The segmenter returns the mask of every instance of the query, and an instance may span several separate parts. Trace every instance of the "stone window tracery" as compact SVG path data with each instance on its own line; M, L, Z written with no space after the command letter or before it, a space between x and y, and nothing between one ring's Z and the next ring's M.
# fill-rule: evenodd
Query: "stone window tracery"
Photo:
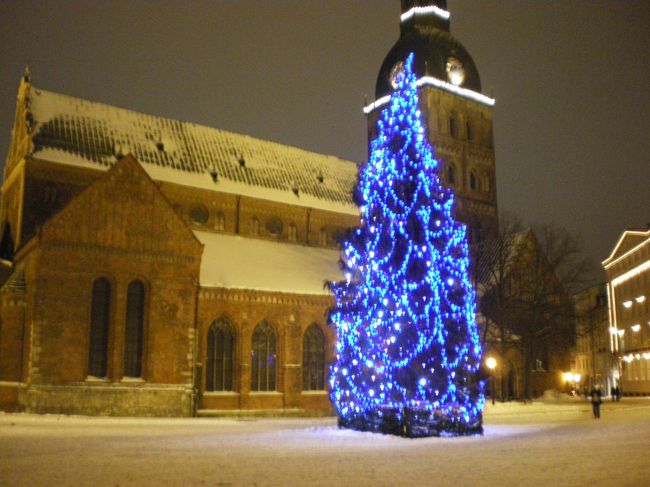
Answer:
M312 324L307 330L303 337L303 390L308 391L325 390L326 367L325 354L325 335L316 324Z
M228 321L224 319L219 319L212 324L208 332L207 345L206 370L206 391L233 391L233 386L232 374L233 368L234 338L233 329Z
M270 391L274 391L276 387L276 368L277 362L275 330L266 322L262 322L256 327L252 337L251 362L251 391L255 392Z

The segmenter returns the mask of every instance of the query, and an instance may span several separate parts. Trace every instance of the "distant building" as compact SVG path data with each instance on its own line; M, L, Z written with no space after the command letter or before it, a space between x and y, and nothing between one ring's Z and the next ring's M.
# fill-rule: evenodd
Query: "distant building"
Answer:
M617 369L617 362L610 349L610 336L606 285L602 284L587 288L573 296L576 314L576 345L575 366L573 372L579 375L580 379L577 385L583 390L589 390L596 385L600 385L605 393L609 394L611 390L616 384L618 374Z
M650 230L640 231L630 230L623 232L610 256L603 263L607 276L607 285L609 305L610 340L610 349L618 357L622 393L628 395L650 395Z

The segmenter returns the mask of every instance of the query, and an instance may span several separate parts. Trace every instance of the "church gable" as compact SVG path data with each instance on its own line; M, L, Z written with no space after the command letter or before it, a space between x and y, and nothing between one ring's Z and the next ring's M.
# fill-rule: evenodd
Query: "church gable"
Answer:
M202 245L175 211L167 199L134 158L130 155L125 157L77 196L62 210L45 223L41 237L43 241L58 241L90 246L108 247L139 252L165 253L187 255L201 255Z

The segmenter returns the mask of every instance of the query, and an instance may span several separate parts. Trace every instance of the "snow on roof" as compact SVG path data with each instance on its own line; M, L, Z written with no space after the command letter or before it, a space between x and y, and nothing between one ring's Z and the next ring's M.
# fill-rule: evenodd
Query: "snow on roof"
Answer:
M316 295L330 295L329 291L324 288L324 280L340 280L342 275L338 265L339 255L338 251L286 243L275 242L208 232L195 231L194 233L205 246L201 263L200 276L200 286L205 287L218 287Z
M358 211L352 200L352 191L357 175L357 166L354 162L204 126L140 113L103 104L63 95L32 87L30 94L30 113L33 118L32 127L33 156L55 162L99 169L111 167L119 157L130 153L138 160L153 179L220 192L232 193L286 203L357 215Z

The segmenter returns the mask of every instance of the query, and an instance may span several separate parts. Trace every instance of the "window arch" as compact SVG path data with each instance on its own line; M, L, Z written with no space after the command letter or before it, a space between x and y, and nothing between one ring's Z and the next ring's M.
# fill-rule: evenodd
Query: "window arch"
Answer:
M447 171L447 178L446 178L449 185L454 186L455 186L456 182L456 167L454 163L453 162L448 164Z
M260 232L258 231L260 230L259 225L259 221L256 216L251 219L251 234L255 236L258 236Z
M322 227L319 233L319 244L324 247L328 246L329 241L327 229Z
M92 291L89 343L88 368L88 375L95 377L107 377L108 350L108 344L110 313L111 287L110 282L105 277L100 277L93 282Z
M220 231L224 231L225 229L225 218L224 213L220 211L216 214L215 219L215 230Z
M208 332L206 366L206 391L233 391L232 380L234 345L234 335L233 330L229 322L224 319L219 319L212 324Z
M483 188L482 188L485 193L489 193L491 189L490 180L490 178L488 174L483 174Z
M321 329L316 324L312 324L306 331L303 337L303 391L325 390L325 369L325 336Z
M129 285L127 291L126 316L126 320L124 342L124 370L123 375L126 377L142 377L142 371L143 343L145 295L145 288L143 283L138 280L134 280Z
M469 178L471 180L469 181L471 190L476 191L477 189L477 179L476 175L474 171L472 171L471 170Z
M451 137L456 137L457 133L456 120L455 118L452 114L449 119L449 132Z
M297 229L296 225L293 222L289 224L288 231L288 240L294 242L297 240Z
M276 380L276 337L273 328L266 322L261 322L255 329L252 338L252 356L251 391L274 391Z

